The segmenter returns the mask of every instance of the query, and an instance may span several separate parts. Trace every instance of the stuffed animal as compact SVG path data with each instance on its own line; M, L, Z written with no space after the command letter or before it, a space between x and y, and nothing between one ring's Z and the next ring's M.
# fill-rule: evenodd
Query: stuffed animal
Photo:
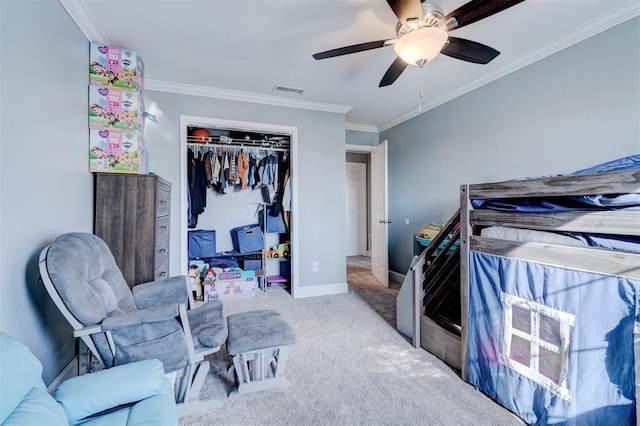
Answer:
M190 265L188 274L190 278L191 288L194 294L195 300L201 301L203 300L202 287L202 281L200 275L200 268L196 265Z

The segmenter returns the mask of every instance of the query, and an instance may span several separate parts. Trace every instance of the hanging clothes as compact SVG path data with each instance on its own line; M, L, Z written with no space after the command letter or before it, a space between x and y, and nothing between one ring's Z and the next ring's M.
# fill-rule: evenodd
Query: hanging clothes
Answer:
M187 158L189 194L189 200L190 200L188 213L190 218L188 221L188 226L192 228L197 226L197 216L203 213L206 206L206 185L203 160L200 154L196 158L194 152L189 148Z
M256 181L256 174L257 170L256 163L256 159L253 153L252 152L249 156L248 178L248 184L251 188L255 189Z
M213 164L212 169L212 184L215 185L219 183L220 182L220 178L221 166L220 159L217 153L214 152L212 156L211 160Z
M212 151L209 151L205 153L205 155L203 161L205 177L205 180L207 188L210 188L212 184L212 180L213 174L212 175L211 157L213 153Z
M270 185L277 189L278 177L278 160L276 156L271 153L260 160L258 168L258 173L260 177L260 181L261 185Z

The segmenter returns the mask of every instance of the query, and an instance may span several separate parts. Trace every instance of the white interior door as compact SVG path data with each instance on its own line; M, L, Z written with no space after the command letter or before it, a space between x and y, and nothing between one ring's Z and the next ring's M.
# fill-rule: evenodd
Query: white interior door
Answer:
M371 218L372 240L371 250L372 254L371 261L371 270L373 275L377 279L387 288L389 284L388 261L388 231L387 227L390 222L388 218L387 193L388 182L387 177L387 139L371 152Z
M366 164L346 162L346 176L347 180L346 197L346 252L347 256L351 256L364 255L366 244Z

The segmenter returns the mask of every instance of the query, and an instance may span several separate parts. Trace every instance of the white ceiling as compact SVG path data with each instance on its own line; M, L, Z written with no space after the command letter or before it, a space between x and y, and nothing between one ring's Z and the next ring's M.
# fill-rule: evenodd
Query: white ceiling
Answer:
M411 66L390 86L378 89L378 83L395 57L392 46L319 61L312 59L313 53L358 43L395 37L396 18L385 0L59 0L90 41L119 45L138 50L146 65L145 83L148 89L192 94L332 111L347 111L348 128L370 131L384 130L418 114L419 95L422 86L424 95L420 111L425 111L640 14L640 0L527 0L497 14L454 31L450 35L484 43L502 52L488 65L476 65L440 55L422 69ZM272 92L275 85L304 89L303 95L283 95ZM466 0L440 0L445 15L464 4Z

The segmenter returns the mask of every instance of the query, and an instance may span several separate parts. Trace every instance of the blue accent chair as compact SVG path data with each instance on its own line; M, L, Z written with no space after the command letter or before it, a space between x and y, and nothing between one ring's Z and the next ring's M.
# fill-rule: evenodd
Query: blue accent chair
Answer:
M127 425L178 425L175 401L171 383L166 379L161 361L153 359L135 362L90 374L71 378L61 383L54 392L53 396L49 394L41 376L43 366L24 344L4 333L0 333L0 425L45 425L49 426L64 425L108 426Z

